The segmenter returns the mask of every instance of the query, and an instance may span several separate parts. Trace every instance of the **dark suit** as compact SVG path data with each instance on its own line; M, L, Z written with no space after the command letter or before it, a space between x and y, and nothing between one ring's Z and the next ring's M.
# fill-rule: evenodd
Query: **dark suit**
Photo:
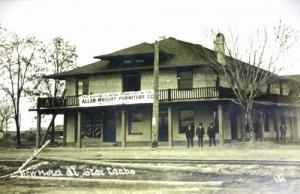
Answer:
M190 146L193 147L193 143L194 133L194 128L192 127L189 129L190 128L186 128L186 132L187 144L188 149Z
M205 133L204 128L203 126L199 127L201 126L198 126L196 132L197 137L198 135L198 147L200 147L200 144L202 148L203 146L203 138Z
M285 125L281 125L280 128L280 141L284 140L283 141L285 142L286 131L287 129Z

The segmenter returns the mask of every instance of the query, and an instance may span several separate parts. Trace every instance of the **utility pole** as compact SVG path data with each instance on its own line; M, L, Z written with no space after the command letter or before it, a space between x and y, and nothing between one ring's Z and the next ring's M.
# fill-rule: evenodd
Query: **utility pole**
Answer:
M153 104L152 113L153 111L152 118L152 122L151 143L151 147L157 147L158 145L158 130L159 112L159 70L159 43L157 40L155 43L154 57L154 61L153 80Z

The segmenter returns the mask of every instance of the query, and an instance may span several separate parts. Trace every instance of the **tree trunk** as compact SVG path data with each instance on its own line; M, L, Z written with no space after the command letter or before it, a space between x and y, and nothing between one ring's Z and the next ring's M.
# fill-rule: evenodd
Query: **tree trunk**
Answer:
M21 141L20 128L19 118L19 114L18 113L15 117L16 131L16 136L17 146L20 146L21 145Z
M251 112L246 112L245 115L246 113L247 123L249 128L250 138L250 142L255 143L255 136L253 122Z
M16 130L16 134L17 146L20 146L21 144L20 126L20 96L19 98L20 94L18 92L18 98L16 100L17 102L16 103L15 118Z

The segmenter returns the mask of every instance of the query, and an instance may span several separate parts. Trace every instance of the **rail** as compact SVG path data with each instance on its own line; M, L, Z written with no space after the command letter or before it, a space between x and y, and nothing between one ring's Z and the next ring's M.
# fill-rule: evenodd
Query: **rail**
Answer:
M159 100L163 102L172 101L176 101L194 99L202 99L219 98L219 90L215 87L201 87L203 88L182 89L169 89L159 90ZM79 100L78 96L67 96L63 97L52 97L38 98L38 108L49 108L62 107L66 107L79 106Z

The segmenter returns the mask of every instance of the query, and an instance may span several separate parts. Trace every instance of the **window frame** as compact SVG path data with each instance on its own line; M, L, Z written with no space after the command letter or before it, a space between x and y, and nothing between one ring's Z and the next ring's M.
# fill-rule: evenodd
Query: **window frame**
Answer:
M124 73L126 74L122 74L122 92L138 91L141 91L141 74L139 73ZM138 84L139 84L136 89L131 90L129 89L128 91L127 87L128 89L127 85L125 88L125 84L128 84L126 83L130 81L125 79L130 79L130 77L136 77L134 78L138 79Z
M178 90L186 90L193 89L194 84L193 81L193 69L191 68L181 68L177 70L177 86ZM180 74L183 73L191 73L191 75L189 76L184 77L181 75ZM182 87L183 83L180 82L187 82L186 84L191 86L189 87L190 86L186 87Z
M89 93L89 79L87 78L79 78L77 79L76 80L76 96L88 95ZM81 85L82 88L79 87L79 84L82 83L82 87ZM80 91L81 89L81 93L79 93Z
M144 122L144 112L140 110L132 110L128 111L128 135L143 135L143 131L142 133L143 128L137 130L133 129L132 125L135 123L139 123L140 124ZM137 114L136 116L132 116L135 114ZM133 118L134 117L136 118Z
M187 126L190 125L194 126L195 114L195 113L194 109L190 108L184 108L186 109L182 109L178 110L178 133L181 134L185 133ZM192 119L190 120L185 120L183 121L181 113L183 111L192 111ZM183 125L182 126L182 122L186 122L188 124Z

